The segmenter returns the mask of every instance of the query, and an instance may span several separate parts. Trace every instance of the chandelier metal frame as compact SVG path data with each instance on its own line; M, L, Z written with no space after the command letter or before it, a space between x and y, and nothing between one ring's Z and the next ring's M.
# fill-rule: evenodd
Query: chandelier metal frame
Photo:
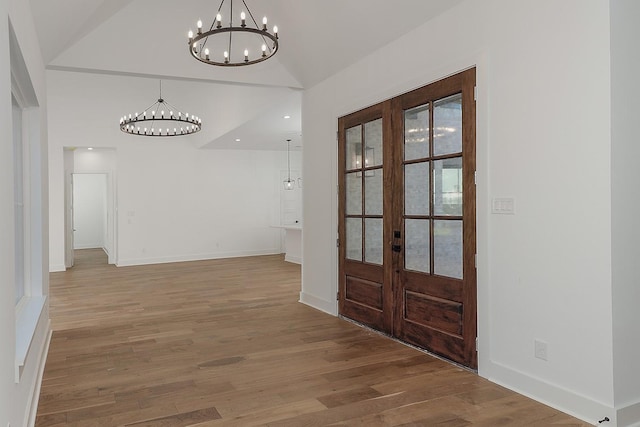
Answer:
M141 136L166 137L180 136L192 134L200 131L202 126L202 121L199 117L185 113L185 114L162 98L162 82L160 81L159 99L141 113L129 114L120 118L120 130L129 134ZM141 128L139 124L148 122L152 125ZM156 129L154 122L159 122L160 126ZM165 126L165 130L163 134L163 126Z
M273 33L269 32L267 25L267 18L263 17L262 28L260 28L249 8L244 0L242 2L255 27L248 26L245 11L241 13L240 18L241 24L238 26L233 24L233 0L230 0L230 19L228 28L222 25L221 11L226 0L222 0L215 17L208 31L203 32L201 19L197 23L197 34L190 30L188 36L189 52L197 60L206 64L218 66L230 66L235 67L256 64L271 58L277 51L279 46L277 25L273 27ZM245 48L242 61L233 58L238 56L232 54L234 33L250 33L262 38L263 43L261 55L255 59L249 59L249 51ZM221 52L221 60L216 60L207 47L208 37L222 37L228 34L228 50Z

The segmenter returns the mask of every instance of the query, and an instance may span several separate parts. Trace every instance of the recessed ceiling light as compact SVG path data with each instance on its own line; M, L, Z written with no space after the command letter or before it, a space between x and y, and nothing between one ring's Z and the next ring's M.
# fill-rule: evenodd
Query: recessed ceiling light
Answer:
M236 138L235 141L235 142L239 142L242 140L240 138Z
M91 147L86 148L89 150L93 150L93 148Z
M290 115L286 115L282 118L286 119L290 119L292 117Z

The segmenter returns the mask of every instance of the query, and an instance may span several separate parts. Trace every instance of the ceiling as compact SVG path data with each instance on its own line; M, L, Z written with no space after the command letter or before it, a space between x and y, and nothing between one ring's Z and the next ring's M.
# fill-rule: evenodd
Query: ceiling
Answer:
M203 121L203 131L188 138L205 133L208 117L217 115L226 102L224 97L236 92L259 93L260 102L254 102L249 95L245 105L226 112L224 126L219 123L214 130L194 141L198 147L212 149L286 149L285 139L291 139L296 147L302 146L301 123L301 90L311 87L461 2L455 0L245 0L255 17L268 16L270 24L279 25L280 46L277 54L266 62L246 67L215 67L195 61L188 52L187 33L199 19L209 26L220 4L220 0L30 0L44 60L48 69L125 76L136 78L211 85L212 91L222 94L198 112ZM235 0L234 8L240 9L241 0Z

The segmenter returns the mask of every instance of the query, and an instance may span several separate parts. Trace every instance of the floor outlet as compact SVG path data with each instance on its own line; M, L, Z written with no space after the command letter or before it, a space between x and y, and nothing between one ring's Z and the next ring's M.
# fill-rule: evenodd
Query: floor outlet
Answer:
M545 342L537 340L535 340L534 343L534 356L539 359L547 361L548 359L548 344Z

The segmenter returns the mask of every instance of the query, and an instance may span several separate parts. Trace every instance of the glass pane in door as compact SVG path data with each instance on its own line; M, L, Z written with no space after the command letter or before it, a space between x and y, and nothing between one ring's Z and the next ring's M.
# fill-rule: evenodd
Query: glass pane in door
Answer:
M405 219L405 269L427 273L430 273L430 220L424 219Z
M362 261L362 218L346 218L346 258L351 260Z
M359 172L352 172L347 174L346 175L346 215L362 215L362 180Z
M383 261L383 220L378 218L365 218L365 262L382 265Z
M434 223L434 274L460 279L463 277L463 223L459 220L436 220Z
M405 211L405 215L429 215L429 174L429 162L420 162L422 163L406 164L404 168Z
M429 103L404 111L404 160L410 160L429 157Z
M434 133L433 138L434 142L433 155L442 155L462 152L462 94L457 94L434 102Z
M346 130L346 165L345 163L346 170L350 170L357 169L362 167L362 126L358 125Z
M453 216L462 216L462 157L458 157L447 159L434 161L433 174L434 187L433 191L434 211L434 215Z
M382 119L379 119L372 121L365 124L365 129L364 166L369 167L382 165L383 161L382 128Z
M380 169L365 171L365 177L364 181L365 189L365 215L383 215L383 187L382 170Z

